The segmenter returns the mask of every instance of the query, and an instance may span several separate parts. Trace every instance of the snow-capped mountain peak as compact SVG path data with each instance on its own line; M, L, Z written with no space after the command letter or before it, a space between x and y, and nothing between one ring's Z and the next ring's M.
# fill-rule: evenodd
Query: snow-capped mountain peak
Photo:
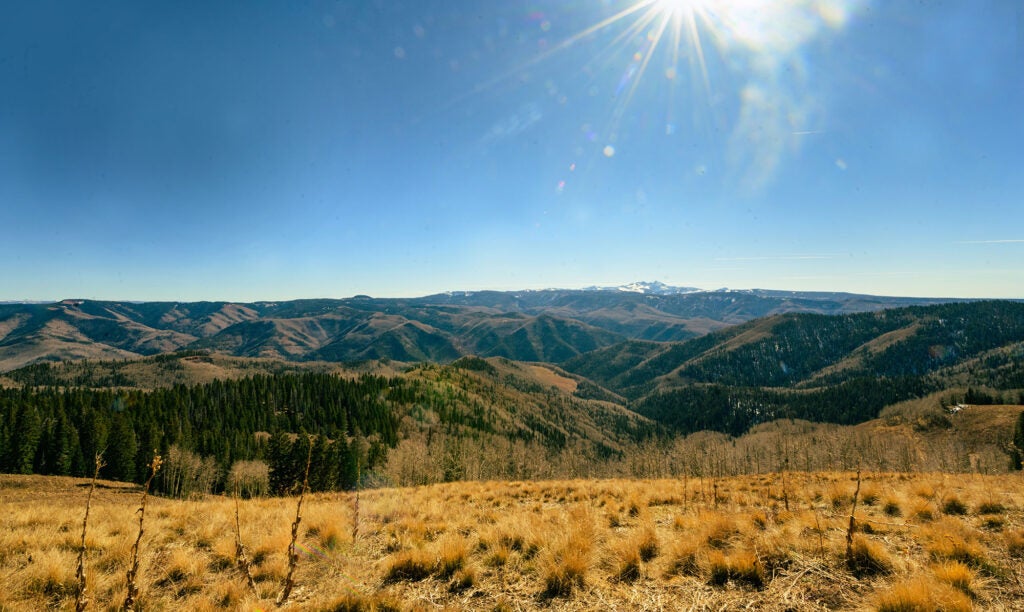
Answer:
M598 291L616 291L636 293L650 295L673 295L691 293L702 291L701 289L692 287L681 287L668 285L659 281L637 281L628 284L616 286L596 286L586 287L585 290Z

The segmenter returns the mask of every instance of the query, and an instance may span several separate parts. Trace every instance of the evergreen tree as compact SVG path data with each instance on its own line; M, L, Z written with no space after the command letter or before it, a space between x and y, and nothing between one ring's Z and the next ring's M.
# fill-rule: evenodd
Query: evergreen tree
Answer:
M32 474L35 462L37 446L42 435L42 423L35 406L24 405L17 411L10 439L9 456L7 462L7 467L11 472L25 474Z
M62 410L56 420L51 436L48 450L47 473L59 475L67 475L71 474L77 450L77 432Z
M269 470L269 487L272 494L279 495L285 494L295 480L295 476L291 463L291 450L293 445L290 435L283 430L279 430L272 435L268 445L266 458Z
M137 425L138 442L135 457L135 469L134 482L143 483L148 475L149 465L155 453L164 457L168 456L166 450L161 451L162 436L154 421L150 420L146 423Z
M338 488L341 490L352 490L357 486L359 478L360 467L359 450L359 446L356 440L347 441L343 438L340 438L334 442L338 449L337 453L338 459Z
M327 491L335 488L337 479L337 462L331 460L331 449L334 445L328 442L325 435L317 435L313 443L309 480L310 491Z
M311 460L310 451L312 442L311 437L303 429L292 445L288 461L292 475L291 482L287 483L287 487L286 494L297 493L301 487L305 473L307 459Z
M83 462L82 471L75 474L83 477L87 475L90 463L94 460L96 455L102 455L105 461L107 448L108 425L101 412L94 408L86 408L81 420L80 433L80 443Z
M134 481L136 477L136 465L137 441L135 433L126 414L122 412L116 412L113 417L109 437L109 442L105 458L106 464L103 469L102 474L109 479L125 481Z

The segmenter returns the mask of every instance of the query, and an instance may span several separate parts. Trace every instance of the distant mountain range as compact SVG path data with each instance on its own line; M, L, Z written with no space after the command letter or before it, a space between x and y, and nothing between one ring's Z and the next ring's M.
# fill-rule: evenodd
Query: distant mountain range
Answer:
M294 361L350 361L372 359L448 362L465 355L498 356L523 361L563 362L584 353L630 340L661 342L681 341L764 316L796 312L834 314L874 311L903 306L943 303L949 300L764 290L734 291L702 291L655 282L637 282L619 287L569 290L451 292L417 298L376 298L361 296L343 299L314 299L277 302L148 302L69 300L45 304L0 304L0 372L41 361L132 358L186 349L204 349L233 356L277 358Z
M949 302L850 295L782 292L698 292L659 296L626 291L547 290L527 292L466 292L399 300L369 298L249 303L135 303L70 300L55 305L0 305L0 385L158 386L216 377L213 365L226 362L239 376L247 372L334 368L347 361L347 369L408 371L404 362L445 362L466 369L492 372L513 366L551 380L572 379L563 390L579 399L626 408L678 433L712 430L738 435L758 424L783 417L852 425L876 418L886 406L929 396L970 403L1024 403L1024 301ZM51 368L46 362L82 358L90 362ZM529 385L543 395L547 381ZM512 384L503 373L496 381Z

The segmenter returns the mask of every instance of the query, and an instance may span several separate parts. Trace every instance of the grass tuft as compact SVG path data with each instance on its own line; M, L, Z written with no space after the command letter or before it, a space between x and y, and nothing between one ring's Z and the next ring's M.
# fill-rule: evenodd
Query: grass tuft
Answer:
M476 570L472 567L464 567L455 572L448 588L449 592L456 593L461 593L473 587L477 581L477 577Z
M747 585L754 588L762 588L766 582L766 576L762 565L755 553L748 551L740 551L730 556L729 563L730 579L738 583Z
M876 505L881 497L876 486L872 485L866 485L860 495L862 503L866 506L870 507Z
M934 571L936 578L941 582L948 584L967 595L973 597L975 596L974 587L975 574L973 570L965 564L958 561L948 561L935 566Z
M1006 533L1005 537L1008 554L1013 558L1024 559L1024 530L1018 530L1016 531Z
M894 563L892 558L881 543L869 539L862 535L858 534L853 537L850 549L850 556L847 560L848 569L858 576L892 573Z
M730 581L739 585L744 585L755 588L762 588L766 582L766 575L763 567L756 555L748 551L738 551L729 556L719 551L713 551L708 555L709 584L716 586L723 586Z
M628 540L618 542L613 551L613 563L614 565L612 579L618 582L622 582L631 583L640 578L641 574L641 556L635 542Z
M720 514L714 514L708 521L704 531L704 540L707 546L716 549L723 549L728 547L732 538L737 536L739 532L734 520L729 516Z
M922 500L918 500L911 505L910 515L912 518L920 522L929 522L934 520L935 516L932 506L928 501Z
M354 592L348 592L330 601L324 606L318 609L322 612L389 612L402 610L400 605L380 596L368 596Z
M656 531L653 525L646 525L635 537L635 542L640 558L643 562L649 562L655 558L659 553L659 543Z
M550 598L557 597L566 597L572 594L573 588L581 588L585 585L587 572L589 567L589 552L569 548L549 561L544 573L544 595Z
M914 579L898 583L889 590L876 598L876 609L880 612L969 612L973 609L971 601L967 596L947 585L936 583L919 577Z
M403 581L420 581L430 576L433 570L434 562L433 556L420 549L414 549L400 552L392 556L385 570L384 577L384 583L395 583Z
M698 559L698 555L700 547L697 543L687 540L676 540L670 546L666 554L668 561L665 572L666 577L670 577L674 575L696 576L700 574L700 565Z
M970 532L963 525L949 521L945 521L936 525L924 534L931 540L926 549L933 560L940 561L956 561L976 567L984 567L988 565L988 559L984 548Z
M447 579L465 566L468 553L468 548L465 540L456 536L451 536L445 538L439 542L437 562L436 563L435 572L439 577Z
M898 517L902 516L902 509L899 500L889 496L884 502L882 510L884 514L890 517Z
M997 501L991 500L980 503L975 512L980 515L998 515L1006 512L1005 506Z
M945 498L942 503L941 509L944 514L958 516L965 515L968 510L967 506L955 495L952 495Z

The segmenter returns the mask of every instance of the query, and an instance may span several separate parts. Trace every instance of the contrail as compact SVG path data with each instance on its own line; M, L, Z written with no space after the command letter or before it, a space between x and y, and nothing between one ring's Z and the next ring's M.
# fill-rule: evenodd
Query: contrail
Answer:
M957 241L952 244L999 244L1020 243L1024 243L1024 239L1004 239L1000 240L983 240L961 241Z
M802 256L766 256L744 257L715 258L715 261L757 261L780 260L823 260L832 259L832 256L808 255L804 255Z

